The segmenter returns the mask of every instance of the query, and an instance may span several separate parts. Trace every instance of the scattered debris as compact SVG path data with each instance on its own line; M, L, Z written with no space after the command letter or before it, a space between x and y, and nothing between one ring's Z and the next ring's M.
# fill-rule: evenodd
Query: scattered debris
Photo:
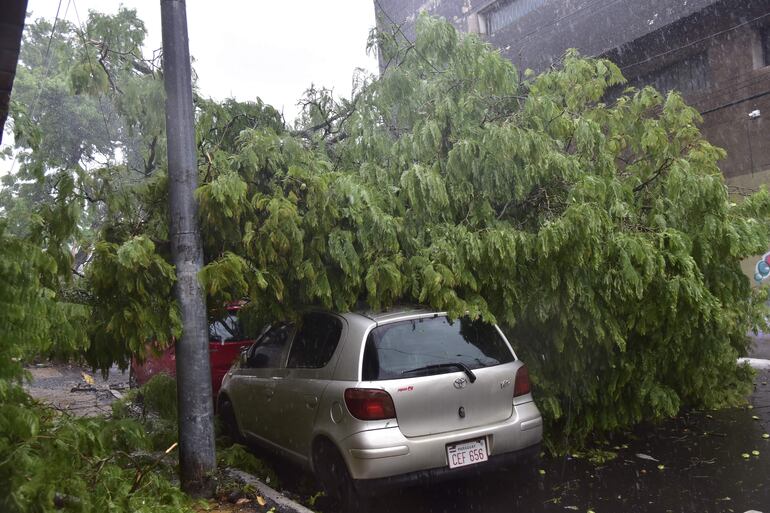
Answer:
M282 511L296 513L312 513L312 511L273 489L255 477L243 471L232 469L225 469L225 475L253 488L258 493L257 497L261 497L267 504L266 498L277 505Z
M94 392L97 390L93 385L89 384L78 383L76 386L71 388L70 392Z
M652 461L657 462L659 462L659 460L649 455L641 453L638 453L634 455L640 459Z

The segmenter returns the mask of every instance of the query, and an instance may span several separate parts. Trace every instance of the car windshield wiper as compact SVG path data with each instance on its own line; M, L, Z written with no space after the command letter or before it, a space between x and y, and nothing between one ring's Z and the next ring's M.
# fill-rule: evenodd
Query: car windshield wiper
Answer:
M402 375L437 369L445 369L449 368L462 370L468 377L469 381L472 383L476 381L476 376L470 368L466 364L459 362L453 362L447 363L434 364L408 370L402 372Z

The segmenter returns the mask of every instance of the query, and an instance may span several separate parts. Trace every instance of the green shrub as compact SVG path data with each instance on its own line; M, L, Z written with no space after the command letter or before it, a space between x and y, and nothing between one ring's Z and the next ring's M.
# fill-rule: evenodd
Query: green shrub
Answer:
M238 444L234 444L228 447L218 449L218 464L223 467L230 467L242 470L258 477L263 481L274 487L278 486L277 476L271 467L248 451L245 446Z

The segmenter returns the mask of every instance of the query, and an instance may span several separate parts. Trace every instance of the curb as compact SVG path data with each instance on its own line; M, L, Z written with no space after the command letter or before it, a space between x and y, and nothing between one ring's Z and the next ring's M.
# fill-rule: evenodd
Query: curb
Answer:
M227 469L223 472L230 477L246 485L252 486L260 495L274 503L279 511L289 513L316 513L306 507L290 499L281 493L266 484L254 476L244 471L233 469Z
M759 370L763 370L770 369L770 360L766 359L750 358L738 358L737 363L740 364L747 364L754 369Z

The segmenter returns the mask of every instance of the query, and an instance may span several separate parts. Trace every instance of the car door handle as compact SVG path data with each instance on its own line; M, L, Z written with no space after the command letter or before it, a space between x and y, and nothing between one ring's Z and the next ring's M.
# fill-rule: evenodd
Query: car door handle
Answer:
M269 389L265 389L265 395L269 398L274 396L275 391L273 389L267 388Z
M315 408L318 404L318 398L315 396L306 396L305 401L306 399L306 405L310 408Z

